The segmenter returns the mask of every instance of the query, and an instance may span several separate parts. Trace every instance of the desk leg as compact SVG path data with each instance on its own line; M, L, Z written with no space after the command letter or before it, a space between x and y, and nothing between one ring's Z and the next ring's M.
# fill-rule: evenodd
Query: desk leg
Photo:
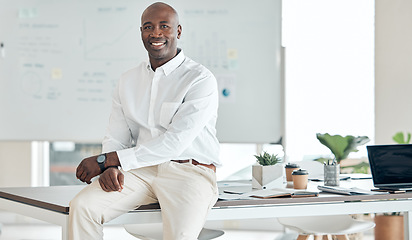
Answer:
M404 240L412 240L412 211L406 211L408 212L404 212L404 236L405 236Z
M65 220L62 226L62 240L69 240L68 229L69 223L68 225L69 221L69 218L67 217L69 216L65 217Z

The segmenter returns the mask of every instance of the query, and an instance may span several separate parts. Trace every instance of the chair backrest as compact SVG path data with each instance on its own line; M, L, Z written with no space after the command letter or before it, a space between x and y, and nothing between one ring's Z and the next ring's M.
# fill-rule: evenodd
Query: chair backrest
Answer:
M286 227L296 231L302 234L326 234L341 235L353 233L362 232L370 229L374 227L375 223L367 221L361 221L353 219L350 215L332 215L330 216L321 216L299 217L292 217L278 218L279 223Z
M130 234L137 238L144 240L162 240L163 238L163 224L161 223L152 223L150 224L130 224L124 225L125 230ZM203 228L200 233L198 239L199 240L208 240L216 238L224 234L224 231L219 230L215 230Z

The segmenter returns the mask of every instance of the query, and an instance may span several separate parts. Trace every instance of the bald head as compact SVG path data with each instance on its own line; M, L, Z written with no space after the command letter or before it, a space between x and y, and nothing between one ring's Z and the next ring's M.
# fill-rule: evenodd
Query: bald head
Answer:
M143 19L149 14L153 14L153 13L165 11L170 12L170 14L172 14L175 19L177 25L179 25L179 17L177 12L174 8L167 4L162 2L156 2L147 7L143 13L141 18L141 22L142 26L144 24Z

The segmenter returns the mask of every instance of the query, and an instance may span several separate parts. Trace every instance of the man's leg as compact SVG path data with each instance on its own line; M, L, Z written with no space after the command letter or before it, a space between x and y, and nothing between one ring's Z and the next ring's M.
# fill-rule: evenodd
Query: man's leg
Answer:
M203 226L208 212L212 206L216 203L218 195L215 172L208 168L198 165L193 165L190 163L184 163L168 162L163 164L159 165L158 171L158 175L155 179L152 186L157 197L162 210L163 228L163 234L164 240L196 240Z
M129 172L123 172L124 176L124 184L122 192L106 192L101 189L98 180L87 186L70 202L69 221L69 239L76 240L99 239L103 239L103 229L102 224L111 220L141 205L158 202L150 187L151 182L157 173L157 166L144 168L133 170Z

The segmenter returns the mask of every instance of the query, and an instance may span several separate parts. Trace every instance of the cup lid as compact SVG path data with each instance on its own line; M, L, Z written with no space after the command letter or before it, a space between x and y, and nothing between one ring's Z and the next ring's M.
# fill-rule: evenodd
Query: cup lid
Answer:
M308 175L308 171L303 169L298 169L300 170L296 170L292 172L292 175Z
M297 164L293 163L287 163L285 166L285 168L299 168L301 167Z

